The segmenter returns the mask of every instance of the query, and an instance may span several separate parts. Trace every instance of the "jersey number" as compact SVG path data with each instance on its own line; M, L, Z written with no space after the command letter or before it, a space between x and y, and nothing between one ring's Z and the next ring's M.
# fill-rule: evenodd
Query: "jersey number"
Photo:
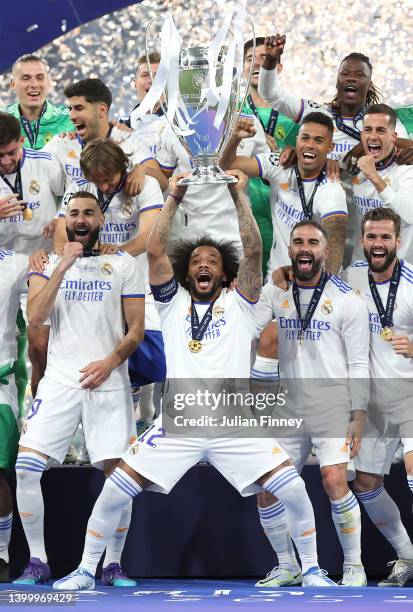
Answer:
M153 448L155 448L157 444L153 441L158 438L165 438L165 430L161 427L155 428L155 425L151 425L138 439L139 442L142 443L144 442ZM154 434L154 429L156 432ZM150 432L152 434L149 436Z
M40 406L42 402L42 399L35 399L32 404L28 415L27 418L27 420L31 419L33 417L38 413Z

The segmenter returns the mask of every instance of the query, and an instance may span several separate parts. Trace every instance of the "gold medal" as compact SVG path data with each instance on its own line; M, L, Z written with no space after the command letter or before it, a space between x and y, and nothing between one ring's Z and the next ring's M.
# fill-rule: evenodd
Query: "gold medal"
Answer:
M25 207L22 212L24 220L27 221L31 221L33 218L33 213L31 209L27 207Z
M302 346L304 342L304 333L300 330L298 333L298 339L300 346Z
M201 342L199 340L195 340L193 339L188 342L188 346L191 352L196 353L197 353L201 350L202 346Z
M380 334L384 341L391 341L393 334L392 329L388 327L383 327L380 333Z

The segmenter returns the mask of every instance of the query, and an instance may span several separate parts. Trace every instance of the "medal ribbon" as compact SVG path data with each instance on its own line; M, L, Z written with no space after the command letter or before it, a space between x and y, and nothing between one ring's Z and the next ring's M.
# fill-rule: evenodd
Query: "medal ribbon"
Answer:
M382 328L391 327L393 326L393 312L394 312L396 296L401 276L401 265L399 260L397 260L390 281L389 290L385 310L376 285L369 269L368 274L368 279L371 293L378 312Z
M313 215L313 203L316 192L321 183L325 176L325 166L321 171L318 176L312 193L309 202L307 203L302 179L299 173L297 165L294 168L298 189L300 198L305 218L307 219L311 219Z
M360 142L361 139L360 132L356 127L356 122L362 117L364 110L364 106L357 114L353 119L354 128L351 127L344 123L343 118L336 111L332 112L334 120L337 129L346 134L352 137Z
M113 193L108 195L106 199L102 191L97 187L97 194L101 210L104 215L113 198L117 194L123 189L126 179L126 175L123 175L116 189Z
M193 300L191 302L191 332L192 340L196 340L201 341L210 322L212 318L212 311L215 301L210 304L201 321L199 319Z
M22 113L20 106L19 105L19 110L21 122L26 135L30 143L30 147L34 149L37 143L39 133L40 125L41 120L46 111L47 105L44 101L40 114L39 118L34 122L33 129L31 123Z
M20 200L23 200L22 177L21 179L21 167L20 160L17 165L15 181L14 187L11 183L5 176L1 175L2 180L3 180L12 191L12 193L17 193L19 197Z
M275 131L278 118L279 112L272 108L271 111L267 126L265 126L258 113L258 111L254 103L250 94L247 97L247 102L256 118L258 119L263 128L265 132L271 136L274 136Z
M326 284L329 279L330 275L323 271L318 284L315 288L304 318L302 316L299 295L299 288L295 280L292 286L293 297L298 316L300 323L300 328L297 339L299 340L304 337L305 332L310 323L320 299Z

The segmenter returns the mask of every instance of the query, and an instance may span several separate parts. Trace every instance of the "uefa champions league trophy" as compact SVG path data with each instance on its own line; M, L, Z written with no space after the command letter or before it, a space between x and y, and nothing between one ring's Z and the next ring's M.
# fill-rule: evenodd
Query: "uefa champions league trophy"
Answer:
M227 14L220 29L208 47L198 47L181 48L181 41L170 12L164 18L160 37L161 47L161 60L151 88L139 108L140 117L149 112L159 100L166 116L179 140L191 158L192 173L178 182L182 185L237 182L237 178L226 175L219 166L218 162L244 104L253 67L252 63L245 90L244 100L240 100L240 90L243 68L243 51L244 45L243 34L245 19L249 22L255 50L254 26L251 19L247 17L242 7ZM161 17L155 17L149 23L146 30L146 50L148 66L150 70L149 53L155 46L152 34L155 25L160 23ZM165 95L167 107L161 101Z

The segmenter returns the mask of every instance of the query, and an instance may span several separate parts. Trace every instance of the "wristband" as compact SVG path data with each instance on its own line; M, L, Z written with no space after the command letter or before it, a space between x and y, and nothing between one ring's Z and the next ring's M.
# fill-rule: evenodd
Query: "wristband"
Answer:
M168 196L174 199L178 205L182 202L182 198L180 198L176 195L171 193L169 193Z

